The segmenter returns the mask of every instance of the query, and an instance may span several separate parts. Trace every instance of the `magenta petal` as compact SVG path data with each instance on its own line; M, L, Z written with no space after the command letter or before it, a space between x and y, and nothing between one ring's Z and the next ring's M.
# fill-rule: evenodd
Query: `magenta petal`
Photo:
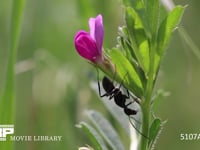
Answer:
M75 36L74 41L76 41L76 39L81 35L85 35L83 34L88 35L89 33L83 30L81 30L77 32Z
M90 35L96 42L97 48L99 52L99 54L102 54L102 49L104 34L103 22L102 15L99 15L95 18L91 18L89 19Z
M75 39L75 46L77 51L80 55L86 59L91 60L89 61L94 61L99 57L99 53L97 49L96 43L89 34L90 33L88 33L84 31L80 31L76 34Z
M96 42L95 35L95 18L90 18L89 21L90 35Z

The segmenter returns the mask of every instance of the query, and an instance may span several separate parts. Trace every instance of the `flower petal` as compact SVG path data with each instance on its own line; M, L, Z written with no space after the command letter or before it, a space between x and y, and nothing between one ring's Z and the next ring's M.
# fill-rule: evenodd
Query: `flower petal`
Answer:
M102 49L104 34L103 22L102 15L99 15L95 18L91 18L89 19L90 35L96 42L97 48L99 52L99 54L102 54Z
M91 60L89 61L94 61L99 57L99 53L97 49L96 43L92 38L89 33L86 32L81 30L81 31L78 32L75 36L75 46L77 51L80 55L86 59Z

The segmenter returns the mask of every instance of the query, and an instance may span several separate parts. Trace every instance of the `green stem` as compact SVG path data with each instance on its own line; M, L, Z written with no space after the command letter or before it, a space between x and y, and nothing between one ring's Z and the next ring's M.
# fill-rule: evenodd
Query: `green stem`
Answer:
M153 36L152 41L151 39L150 54L150 63L148 77L147 85L145 90L143 104L142 102L141 108L143 113L142 124L142 133L149 137L149 133L150 117L150 112L151 98L153 89L154 79L154 67L155 55L155 51L156 43L155 45L156 39L155 41L156 37L157 36ZM140 150L147 150L148 148L148 141L149 139L143 136L142 135L141 140Z
M146 137L143 137L145 136L141 136L141 143L140 147L141 145L140 149L143 150L147 150L148 143L148 139L147 139L149 131L149 109L148 105L149 107L148 103L145 103L143 107L142 108L143 115L142 124L142 133L146 136Z
M147 85L147 91L145 96L144 103L142 105L143 118L142 119L142 132L146 137L142 136L141 137L141 145L140 150L147 150L148 146L148 140L150 139L146 138L149 137L149 132L150 116L150 109L151 97L152 91L153 79L149 79L149 81Z

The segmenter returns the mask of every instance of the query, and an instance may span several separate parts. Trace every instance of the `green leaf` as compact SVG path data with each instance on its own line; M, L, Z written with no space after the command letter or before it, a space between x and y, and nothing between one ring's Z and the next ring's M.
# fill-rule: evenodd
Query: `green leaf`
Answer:
M148 17L145 19L148 19L149 24L152 36L158 35L157 34L158 25L159 21L158 23L159 19L160 5L160 1L158 0L148 0L146 1L147 5L146 3L147 7L146 5L147 11L146 9Z
M180 21L182 16L184 12L185 7L180 6L176 6L168 15L162 22L158 30L157 43L157 50L155 56L155 65L154 69L156 73L158 69L159 68L160 60L166 49L172 34L172 33L175 29Z
M150 150L155 142L156 138L157 138L160 131L161 131L161 126L162 128L161 124L161 120L157 118L155 119L154 119L150 127L149 134L149 141L148 146L149 144L149 148Z
M163 21L160 26L159 28L157 41L158 43L158 47L157 52L159 56L162 56L164 52L171 37L172 32L174 31L175 27L177 27L177 26L180 21L184 11L184 7L180 6L176 6L168 15Z
M144 8L144 1L142 0L133 0L135 1L131 1L132 5L135 10L139 10L143 8Z
M107 120L99 113L95 111L91 110L90 110L86 112L88 113L87 114L89 118L93 123L102 135L107 142L111 147L112 149L117 150L123 150L125 149L124 146L121 141L119 137L119 136L116 131L108 121L109 120Z
M122 48L125 52L126 57L127 57L132 64L136 69L138 66L138 62L133 49L132 46L129 33L128 34L128 30L126 26L122 26L124 27L119 27L119 32L118 43L120 47L121 50Z
M125 56L129 61L133 67L136 71L142 82L144 88L146 85L146 81L147 79L145 75L144 69L143 69L140 67L136 57L133 49L131 44L130 37L128 33L128 30L126 26L123 27L120 27L119 30L119 35L118 40L119 46L118 44L119 49L120 49L124 50L121 52L126 52L122 54L126 55Z
M146 2L143 0L133 0L132 2L131 0L132 6L137 13L139 17L140 18L144 28L145 34L148 36L146 37L151 37L151 31L148 18L148 14L146 10Z
M17 1L13 0L12 16L11 20L10 37L10 42L9 40L10 47L9 52L7 69L5 82L4 91L3 91L0 103L0 106L2 106L0 109L0 124L13 124L14 122L14 106L15 90L14 86L15 79L14 74L15 76L15 70L14 65L15 67L16 56L18 43L20 32L20 28L23 12L23 11L25 0L21 0Z
M130 4L129 0L123 0L124 5L126 6L130 5Z
M81 128L82 128L87 135L90 139L94 145L95 147L95 149L100 150L108 150L108 149L105 144L102 138L101 137L94 128L85 122L81 122L77 125L76 126L76 127Z
M147 37L144 30L143 25L139 16L136 11L132 8L131 7L127 7L126 12L126 22L128 31L130 35L129 40L130 40L132 49L129 50L133 50L131 52L133 58L135 55L138 62L146 74L149 70L149 44L147 38ZM133 54L134 52L134 56Z
M141 81L136 71L133 67L129 61L123 54L121 51L115 48L113 48L113 49L109 51L109 56L110 56L112 61L116 68L116 71L118 75L120 78L120 80L118 79L119 82L122 82L123 80L123 84L138 97L142 96L143 90L142 82Z
M15 113L14 115L15 101L15 68L16 56L19 38L20 32L20 27L21 25L24 8L24 6L25 0L17 0L19 1L13 0L12 3L12 12L10 28L9 50L8 55L9 53L7 67L6 65L7 71L5 77L6 77L5 81L5 85L4 85L2 94L0 98L0 124L14 124L14 119ZM12 150L13 148L13 142L8 142L1 142L0 147L0 149Z

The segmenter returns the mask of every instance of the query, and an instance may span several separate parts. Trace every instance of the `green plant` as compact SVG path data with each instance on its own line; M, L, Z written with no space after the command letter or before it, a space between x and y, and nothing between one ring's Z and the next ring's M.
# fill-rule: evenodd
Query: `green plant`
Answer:
M21 0L17 1L13 1L12 8L11 24L10 25L9 47L8 58L6 75L5 84L3 90L2 94L1 92L0 103L0 124L14 124L15 116L15 70L15 66L17 51L18 43L19 39L21 22L23 14L25 0ZM4 142L0 144L0 149L5 149L9 150L13 149L13 142L7 141L9 142Z
M154 114L155 105L157 104L158 97L164 93L154 94L154 87L160 67L160 64L172 34L180 21L184 11L184 7L180 6L177 6L163 18L160 14L161 9L159 0L154 0L134 1L124 0L125 10L125 25L119 28L118 45L114 48L103 51L102 46L102 42L100 48L98 48L98 35L102 41L103 30L102 21L98 21L98 17L91 19L96 21L93 27L90 23L90 34L84 31L79 31L75 38L75 42L76 48L80 55L88 60L96 67L103 71L108 76L112 79L115 75L115 80L121 84L123 80L123 86L136 96L142 112L142 123L141 132L146 136L142 136L140 141L138 136L139 145L139 149L142 150L152 149L157 138L163 126L164 122ZM87 114L103 137L112 148L113 149L124 149L123 145L119 139L117 134L111 124L96 111L88 111ZM97 131L86 123L80 123L79 127L82 127L91 139L96 149L107 149L105 144L102 141Z

